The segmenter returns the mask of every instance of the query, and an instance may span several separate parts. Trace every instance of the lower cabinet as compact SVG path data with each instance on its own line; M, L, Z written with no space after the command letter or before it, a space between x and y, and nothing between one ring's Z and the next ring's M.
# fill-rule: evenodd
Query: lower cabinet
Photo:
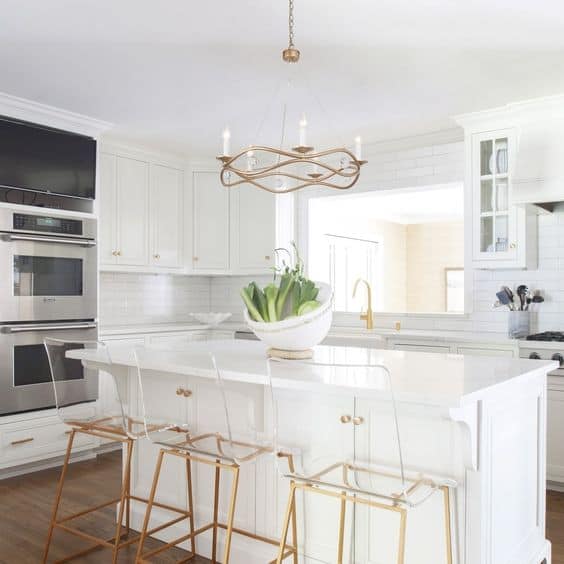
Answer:
M558 382L560 377L549 377L549 381L547 397L547 481L564 484L564 386Z
M394 342L390 342L389 347L390 349L408 351L430 352L441 353L450 353L450 345L438 345L418 344L412 343Z
M46 459L62 456L66 451L68 436L70 430L65 424L61 422L57 415L38 417L31 416L26 420L18 420L0 425L0 469L37 462ZM97 447L98 440L94 437L83 434L78 434L75 439L73 453Z

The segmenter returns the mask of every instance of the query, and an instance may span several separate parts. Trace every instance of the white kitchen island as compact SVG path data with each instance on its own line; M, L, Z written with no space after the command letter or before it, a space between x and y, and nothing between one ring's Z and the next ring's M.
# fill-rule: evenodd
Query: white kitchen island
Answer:
M405 465L410 469L453 478L458 484L451 511L457 564L539 564L545 559L550 563L550 546L545 536L546 373L557 367L555 362L493 357L482 357L341 347L317 347L315 361L357 364L383 364L390 369L399 410ZM155 366L151 389L146 391L163 416L191 424L218 416L210 386L215 386L215 375L197 354L215 350L222 361L230 402L234 402L241 417L262 415L267 426L271 407L265 376L266 346L253 341L214 341L186 345L194 354L194 362L179 361L172 352ZM313 369L304 375L288 365L279 383L295 391L295 401L280 407L280 416L292 417L294 429L334 436L334 445L348 445L364 459L370 458L378 428L380 403L367 389L364 395L362 378L327 379ZM286 503L287 484L277 476L273 457L267 457L242 470L235 525L271 537L278 537ZM387 564L395 562L396 524L383 511L360 509L348 512L346 553L348 563ZM338 501L310 495L298 502L299 521L308 562L334 563L337 532ZM406 564L445 564L442 501L439 494L408 514ZM134 351L126 346L110 347L112 365L108 367L94 352L78 350L67 353L91 366L112 371L122 387L133 415L140 412ZM157 449L146 441L139 441L135 448L132 484L135 495L147 496L151 484ZM196 465L194 472L196 525L209 521L213 504L213 469ZM180 462L164 467L159 488L161 502L181 504L186 500L185 472ZM235 535L231 561L235 564L263 564L275 556L272 548ZM319 394L319 409L334 414L333 427L315 430L316 413L300 411L299 390L313 387ZM211 536L198 536L197 551L206 557L210 554ZM145 506L133 505L133 526L139 529ZM179 530L162 535L166 540L185 533L187 525L178 524ZM357 416L362 425L343 424L341 415ZM154 509L155 524L166 517ZM230 484L222 482L225 503ZM188 389L190 394L176 393Z

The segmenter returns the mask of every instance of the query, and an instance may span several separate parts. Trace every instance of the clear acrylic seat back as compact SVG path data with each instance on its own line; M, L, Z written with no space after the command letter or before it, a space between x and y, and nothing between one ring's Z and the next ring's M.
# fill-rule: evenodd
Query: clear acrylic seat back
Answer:
M96 425L121 433L127 432L126 415L127 407L123 403L114 376L109 372L84 367L80 360L66 357L68 350L81 349L87 349L96 352L104 364L111 366L111 358L107 346L103 343L95 341L69 341L57 339L45 338L44 343L50 369L58 415L62 421L69 424ZM99 387L101 398L96 401L76 403L77 388L85 387L85 380L83 376L85 370L97 372Z

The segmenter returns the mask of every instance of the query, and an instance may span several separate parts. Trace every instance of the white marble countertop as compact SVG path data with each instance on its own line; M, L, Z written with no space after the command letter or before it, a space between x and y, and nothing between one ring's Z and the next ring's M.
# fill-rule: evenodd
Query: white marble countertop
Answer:
M394 393L399 400L451 408L455 408L482 398L494 389L503 392L503 387L519 378L537 377L557 368L557 362L500 357L485 357L375 349L368 348L319 346L315 348L314 360L318 362L385 365L392 374ZM262 384L266 383L266 346L259 341L223 341L197 342L173 351L155 348L145 348L148 352L144 361L147 367L158 372L206 377L216 377L207 353L214 352L224 378L234 381ZM299 389L318 389L330 393L347 393L366 395L382 393L382 377L372 377L373 372L361 368L333 370L320 367L306 367L286 362L276 366L276 377L287 387ZM136 367L134 348L123 345L117 345L110 348L112 364L119 366ZM93 362L108 362L104 357L88 350L70 350L67 356Z

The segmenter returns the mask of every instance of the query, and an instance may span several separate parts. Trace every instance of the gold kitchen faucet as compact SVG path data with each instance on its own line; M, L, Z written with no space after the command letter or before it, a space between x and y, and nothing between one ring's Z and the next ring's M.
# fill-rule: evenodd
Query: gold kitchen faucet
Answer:
M366 285L367 293L367 309L366 313L360 313L360 319L366 321L366 329L370 330L373 329L373 323L372 300L372 292L371 287L368 281L359 277L355 282L353 290L353 297L354 299L357 289L358 285L361 281Z

